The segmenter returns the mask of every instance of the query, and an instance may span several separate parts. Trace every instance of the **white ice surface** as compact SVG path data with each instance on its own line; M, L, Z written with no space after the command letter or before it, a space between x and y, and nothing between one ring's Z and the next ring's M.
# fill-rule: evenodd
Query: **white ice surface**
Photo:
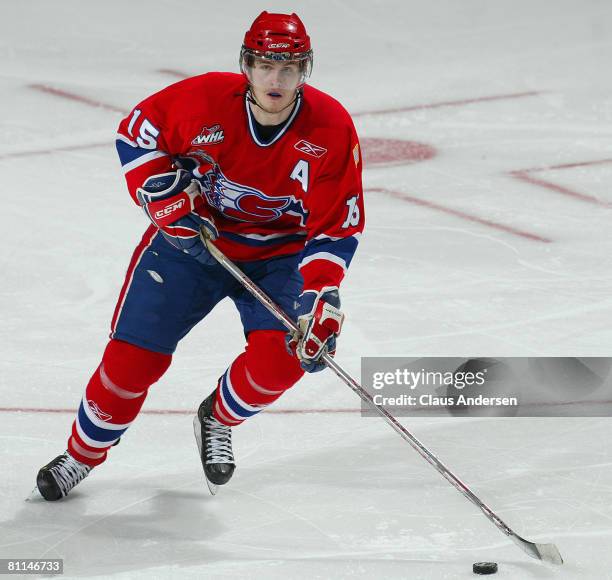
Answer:
M230 485L213 499L204 487L193 440L190 415L243 345L239 321L230 304L222 304L181 344L169 373L153 388L144 409L184 413L141 415L108 460L62 503L24 503L38 468L63 450L73 413L9 411L28 408L58 410L74 408L106 342L108 324L131 252L146 223L127 195L112 141L121 114L33 90L29 85L44 84L128 110L142 98L176 79L159 69L186 71L234 70L243 32L260 9L299 11L310 30L316 52L312 84L338 97L352 113L535 91L533 96L355 118L361 137L406 139L435 146L438 156L419 163L366 169L365 185L395 191L552 240L545 244L381 193L367 195L368 229L342 290L347 319L337 360L356 376L362 355L609 356L612 339L612 291L611 164L544 170L530 175L597 198L599 205L513 178L511 171L612 158L611 4L605 1L445 0L422 2L214 2L23 0L3 3L0 19L0 175L2 190L2 344L0 396L0 558L62 557L67 577L168 578L470 578L472 561L497 560L500 578L612 578L612 461L609 419L406 419L402 420L519 533L532 540L556 542L567 563L554 569L527 558L379 419L359 417L359 399L330 374L307 377L272 408L235 431L238 470ZM14 156L61 147L75 148L49 154ZM286 413L316 409L322 413Z

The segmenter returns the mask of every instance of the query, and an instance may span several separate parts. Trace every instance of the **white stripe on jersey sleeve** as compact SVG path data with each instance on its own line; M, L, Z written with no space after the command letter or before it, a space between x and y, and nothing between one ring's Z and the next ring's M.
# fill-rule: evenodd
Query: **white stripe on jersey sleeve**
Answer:
M131 140L127 137L121 133L117 133L116 137L116 141L117 140L121 141L135 148L139 147L139 146L136 142Z
M137 158L123 166L123 173L126 174L138 167L154 159L168 156L168 154L162 151L153 151Z
M272 234L265 235L261 234L248 234L246 233L234 234L239 236L260 241L264 241L297 235L298 236L305 236L308 234L305 232L300 232L288 233L284 233Z
M347 268L346 262L341 258L331 253L327 252L318 252L304 258L298 265L299 269L311 262L317 260L326 260L336 264L342 267L343 271L346 272Z
M359 241L361 237L361 233L356 233L351 236L343 237L337 237L329 236L325 234L321 234L312 239L315 240L321 240L338 241L343 239L347 239L351 237L355 238L358 242Z

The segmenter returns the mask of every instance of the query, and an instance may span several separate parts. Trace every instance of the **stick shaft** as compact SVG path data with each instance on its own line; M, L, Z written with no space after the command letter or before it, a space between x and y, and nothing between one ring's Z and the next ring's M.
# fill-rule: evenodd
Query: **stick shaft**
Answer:
M519 536L463 482L446 466L422 443L403 426L384 408L376 404L370 394L328 354L324 354L321 358L328 367L370 407L376 411L384 420L451 484L483 512L486 517L504 534L511 537L519 546L531 556L536 557L524 544L534 545ZM289 330L299 332L298 326L275 302L215 246L209 239L202 235L202 239L209 251L222 266L232 275Z

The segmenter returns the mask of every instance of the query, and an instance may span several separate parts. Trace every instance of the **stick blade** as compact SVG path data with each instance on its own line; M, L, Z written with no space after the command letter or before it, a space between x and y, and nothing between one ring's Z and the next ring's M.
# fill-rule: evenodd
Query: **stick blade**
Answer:
M562 565L563 561L562 557L557 547L551 543L536 543L528 541L514 533L512 537L513 541L526 553L533 558L557 565Z
M563 559L557 547L551 543L546 544L535 544L537 550L539 554L540 559L547 562L557 565L563 565Z

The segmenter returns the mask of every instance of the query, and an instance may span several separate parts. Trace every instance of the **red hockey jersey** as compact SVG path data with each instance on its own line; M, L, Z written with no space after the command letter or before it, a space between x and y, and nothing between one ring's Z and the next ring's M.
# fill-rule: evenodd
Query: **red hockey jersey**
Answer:
M120 124L117 139L117 148L131 195L135 199L136 191L149 176L171 171L176 156L197 156L202 151L216 161L214 170L195 175L202 185L204 195L220 233L217 245L231 260L248 261L301 252L299 268L304 278L304 288L317 290L327 286L339 286L355 251L364 225L363 193L361 179L362 162L358 139L350 116L335 99L308 85L303 88L283 129L269 142L262 141L257 132L247 97L248 87L243 75L229 73L207 73L172 85L144 100Z

